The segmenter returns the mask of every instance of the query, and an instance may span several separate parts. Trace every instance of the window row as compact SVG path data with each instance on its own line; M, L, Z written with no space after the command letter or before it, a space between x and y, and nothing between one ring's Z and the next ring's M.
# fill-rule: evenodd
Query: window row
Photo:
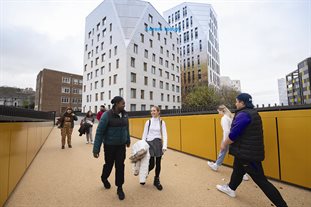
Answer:
M61 103L70 103L70 99L71 101L71 103L76 104L81 104L82 103L82 99L80 98L73 98L62 96L61 99Z
M163 101L172 102L170 101L179 103L180 101L180 96L173 95L169 94L166 94L166 97L164 93L161 93L160 96L161 97L160 99L163 103ZM140 99L144 100L147 93L148 96L148 92L146 93L145 94L145 90L140 90L140 92L138 95L138 93L137 89L133 88L131 88L131 94L130 98L133 99L137 99L140 94ZM154 98L154 93L153 91L149 91L149 100L153 100ZM170 98L171 96L172 98L172 99Z
M195 72L196 71L189 72L191 71L185 72L183 74L183 80L184 84L195 83L197 79L198 80L201 81L202 79L202 77L201 70L199 70L198 70L196 75Z
M84 80L78 79L77 79L69 77L62 77L62 83L65 83L70 84L72 80L72 82L73 84L78 85L82 85L83 81Z

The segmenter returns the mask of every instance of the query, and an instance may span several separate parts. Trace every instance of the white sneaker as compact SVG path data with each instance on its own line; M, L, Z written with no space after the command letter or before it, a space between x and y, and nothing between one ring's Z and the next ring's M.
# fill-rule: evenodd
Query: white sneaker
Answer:
M218 167L216 163L208 161L207 163L210 168L215 171L219 170L218 169Z
M230 196L231 197L236 197L235 191L233 191L227 184L225 185L216 185L216 188L220 191Z
M92 141L89 143L94 144L94 142Z
M243 179L244 181L248 181L249 179L248 175L246 174L244 174Z
M87 141L86 144L89 144L89 141Z

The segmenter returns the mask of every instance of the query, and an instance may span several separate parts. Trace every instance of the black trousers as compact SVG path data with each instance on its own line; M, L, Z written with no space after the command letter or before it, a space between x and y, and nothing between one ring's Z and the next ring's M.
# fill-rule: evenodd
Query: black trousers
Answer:
M243 175L247 172L250 176L259 187L265 194L273 203L275 205L279 207L282 207L287 206L286 202L285 202L280 193L267 179L264 174L264 173L261 162L252 162L236 158L235 157L233 167L233 171L231 175L231 179L229 185L229 186L232 190L236 190L238 186L239 186L243 179Z
M158 177L159 177L161 169L161 160L162 156L158 157L150 157L149 164L149 173L152 169L153 171L154 166L156 166L155 172L155 176ZM156 159L156 164L155 162Z
M105 144L104 147L105 165L104 163L101 178L102 181L107 180L111 173L114 163L115 165L115 185L119 187L121 187L124 183L124 163L126 155L126 150L125 145L109 145Z

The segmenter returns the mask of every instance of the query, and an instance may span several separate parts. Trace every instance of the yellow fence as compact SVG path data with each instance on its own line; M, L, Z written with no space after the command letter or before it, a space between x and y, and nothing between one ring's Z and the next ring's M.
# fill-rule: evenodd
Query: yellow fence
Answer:
M17 123L0 123L0 206L2 206L21 178L37 153L48 136L53 127L53 122L19 122Z
M265 174L269 177L294 184L311 189L311 110L306 110L275 111L269 112L260 112L263 123L265 150L265 159L263 163ZM216 160L222 138L222 130L220 124L221 115L211 114L207 115L175 116L162 118L166 123L168 131L168 147L183 152L211 160ZM131 136L139 138L142 136L144 124L148 118L130 118L130 126ZM227 155L224 161L225 164L232 166L233 162L233 156Z

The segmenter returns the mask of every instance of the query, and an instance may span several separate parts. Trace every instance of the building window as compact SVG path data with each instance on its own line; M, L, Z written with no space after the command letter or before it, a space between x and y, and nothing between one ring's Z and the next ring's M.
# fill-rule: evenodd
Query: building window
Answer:
M108 94L108 98L110 101L111 97L111 91L109 89Z
M116 67L118 70L119 66L119 59L117 59L116 62Z
M110 36L110 44L112 44L112 36Z
M115 46L114 49L114 55L117 55L117 46Z
M144 71L147 71L147 64L148 63L144 62Z
M147 58L148 58L148 50L145 49L144 53L144 57Z
M169 90L169 83L166 83L166 90Z
M201 53L202 50L202 40L199 40L199 47Z
M131 73L131 82L136 83L136 74L135 73Z
M154 92L150 91L150 100L153 100L153 93Z
M105 60L106 53L103 53L101 57L101 61L104 62Z
M146 106L147 105L143 104L141 106L141 111L146 111Z
M153 79L153 87L156 87L156 79Z
M98 85L98 81L95 81L94 89L97 89Z
M198 37L198 28L196 26L195 31L195 39L199 38Z
M70 93L70 88L66 87L62 87L62 93Z
M156 74L156 67L154 66L151 67L151 72L152 74Z
M163 89L163 81L160 81L160 89Z
M119 96L123 97L124 95L124 93L123 88L119 88Z
M135 58L131 57L131 67L135 67Z
M144 99L145 95L144 97L144 90L141 90L141 99Z
M161 101L164 101L164 95L165 94L161 93Z
M155 58L156 60L156 55L153 53L152 57L152 61L155 62L156 61Z
M111 85L111 76L109 76L109 85Z
M116 73L113 77L113 84L117 84L117 75Z
M104 79L101 79L101 86L103 89L104 85Z
M167 39L165 37L164 39L164 43L166 46L167 42Z
M62 77L62 83L70 83L71 82L71 78L69 77Z
M132 88L131 89L131 97L132 99L136 99L136 89Z
M130 107L131 111L136 111L136 104L131 104Z
M159 64L163 65L163 58L160 57L159 60Z
M163 54L163 48L164 47L160 46L160 53Z
M112 23L110 23L110 33L112 30Z
M69 103L70 99L67 97L61 97L61 102L64 103Z
M111 62L110 64L109 62L108 67L109 73L111 70Z
M104 99L104 92L101 92L100 95L100 100L103 101Z
M167 99L168 103L170 100L170 96L171 95L167 94Z
M149 14L148 19L149 22L152 23L153 23L153 19L152 15Z
M146 85L147 87L148 83L148 77L146 75L144 78L144 85Z
M106 33L106 29L102 30L102 37L105 37Z
M151 49L153 46L153 42L150 38L149 43Z
M95 93L95 101L98 101L98 93Z
M141 42L144 43L144 34L140 34L141 38Z
M138 51L138 45L136 44L134 44L134 53L136 53L137 55Z
M165 74L166 74L166 78L169 79L169 72L166 71Z
M102 20L102 25L104 26L106 23L106 18L105 16Z
M162 76L162 69L159 68L159 74L161 78Z

